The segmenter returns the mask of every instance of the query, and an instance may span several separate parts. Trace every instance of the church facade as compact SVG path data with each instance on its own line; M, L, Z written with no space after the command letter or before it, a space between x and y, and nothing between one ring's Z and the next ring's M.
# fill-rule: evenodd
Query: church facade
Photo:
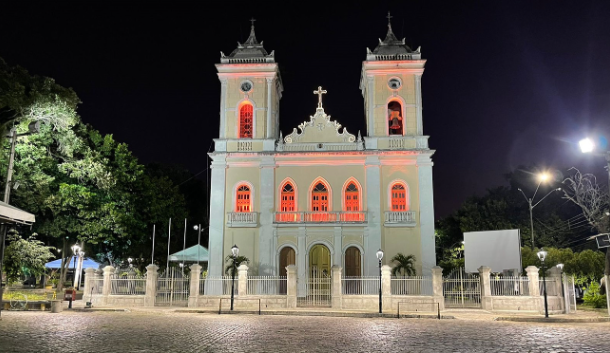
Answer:
M331 274L331 266L341 266L345 276L375 276L379 275L378 248L384 251L383 263L392 266L390 259L398 253L415 255L418 275L430 275L435 262L434 222L431 150L423 131L421 80L425 64L419 49L413 50L395 37L389 22L386 38L372 51L368 49L362 66L360 86L364 100L366 127L366 135L351 133L324 111L323 100L327 92L321 87L311 87L318 96L318 104L310 118L284 137L280 131L280 103L283 87L274 52L268 53L257 40L253 25L249 38L229 55L221 54L220 63L216 65L221 86L220 129L211 158L211 180L208 276L221 276L224 272L225 260L234 244L240 248L240 254L250 258L249 268L252 275L286 275L286 265L296 264L299 278L316 273Z

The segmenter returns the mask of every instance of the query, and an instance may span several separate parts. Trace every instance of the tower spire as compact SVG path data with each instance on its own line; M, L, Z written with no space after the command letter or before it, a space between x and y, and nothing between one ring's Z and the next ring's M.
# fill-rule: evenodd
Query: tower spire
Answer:
M385 39L384 42L397 41L398 41L392 30L391 21L391 19L393 16L392 17L389 10L386 18L388 19L388 31Z
M250 19L251 25L251 29L250 34L244 45L257 45L259 44L256 38L255 31L254 22L257 20L253 18Z

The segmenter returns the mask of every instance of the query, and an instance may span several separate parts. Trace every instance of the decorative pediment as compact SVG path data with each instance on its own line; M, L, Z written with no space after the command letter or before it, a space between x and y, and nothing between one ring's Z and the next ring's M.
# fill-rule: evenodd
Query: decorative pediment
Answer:
M310 116L310 120L302 123L298 126L300 132L295 128L292 133L288 135L283 139L286 144L299 143L352 143L356 141L356 136L348 132L346 128L344 128L340 131L342 125L335 121L330 121L330 116L325 113L322 107L317 108L314 116Z

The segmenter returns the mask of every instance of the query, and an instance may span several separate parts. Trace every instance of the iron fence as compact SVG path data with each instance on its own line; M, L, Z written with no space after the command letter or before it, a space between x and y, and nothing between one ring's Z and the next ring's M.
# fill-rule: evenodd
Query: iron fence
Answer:
M380 278L377 276L373 276L371 277L344 277L341 279L342 283L342 295L375 295L379 294L380 282Z
M492 276L490 279L491 296L530 296L529 283L529 277L513 276Z
M422 276L407 276L403 277L391 277L391 295L402 295L425 296L429 296L433 295L432 281L432 277Z
M204 277L200 280L199 289L199 295L231 295L232 276L213 276L211 277ZM238 293L238 278L236 275L235 279L234 290L234 294L237 295Z
M250 295L287 295L287 276L248 276L247 283L247 293Z
M146 295L146 278L144 277L133 275L111 275L111 295Z

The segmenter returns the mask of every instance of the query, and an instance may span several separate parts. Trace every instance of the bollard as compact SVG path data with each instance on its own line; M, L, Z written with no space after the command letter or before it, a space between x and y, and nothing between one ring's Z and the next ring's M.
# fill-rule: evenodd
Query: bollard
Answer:
M58 313L62 312L63 308L63 304L62 300L58 300L54 299L56 300L51 300L51 313Z

